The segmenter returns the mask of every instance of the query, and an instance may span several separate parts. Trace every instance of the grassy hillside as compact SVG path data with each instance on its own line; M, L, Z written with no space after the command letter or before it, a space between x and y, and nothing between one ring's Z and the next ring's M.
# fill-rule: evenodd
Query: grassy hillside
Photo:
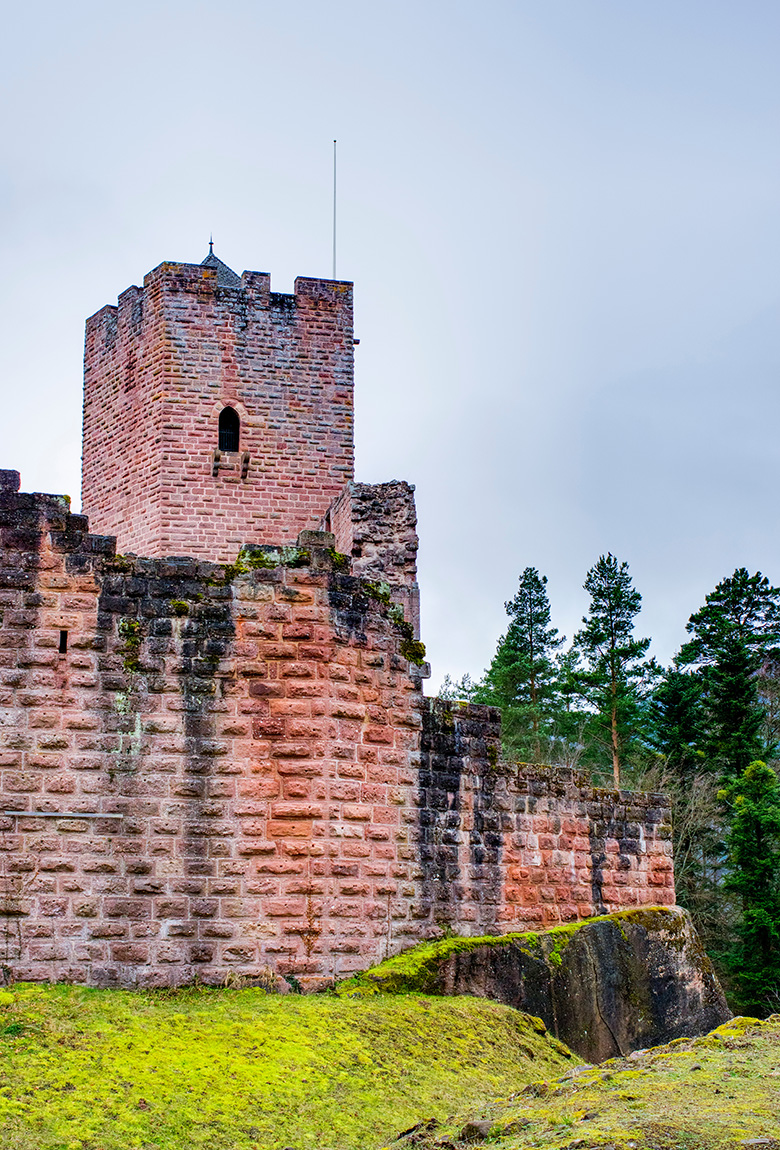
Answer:
M414 995L374 997L368 1000L319 996L270 996L259 990L190 990L173 993L135 993L20 984L0 993L0 1149L11 1150L242 1150L291 1147L295 1150L370 1150L420 1120L467 1113L488 1098L509 1094L535 1079L557 1076L577 1061L527 1016L485 1000L429 998Z
M780 1149L780 1015L765 1022L734 1020L702 1039L678 1041L656 1050L588 1068L567 1052L530 1017L482 999L402 995L276 997L259 990L192 990L163 994L22 985L0 992L0 1150L352 1150L378 1150L415 1124L427 1124L392 1150L431 1150L482 1142L509 1150L735 1150L744 1139L776 1138Z
M614 1059L594 1067L578 1066L569 1070L564 1077L535 1084L476 1112L466 1124L461 1121L416 1134L395 1145L394 1150L437 1150L466 1144L512 1150L718 1150L735 1150L739 1147L780 1148L780 1014L766 1021L735 1019L698 1040L681 1039L648 1052L638 1052L627 1059Z

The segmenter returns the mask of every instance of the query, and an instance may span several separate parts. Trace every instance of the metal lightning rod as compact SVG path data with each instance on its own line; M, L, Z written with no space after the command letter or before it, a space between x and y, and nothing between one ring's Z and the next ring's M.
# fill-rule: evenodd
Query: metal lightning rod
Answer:
M336 214L337 192L337 142L334 138L333 145L333 242L332 263L333 267L332 278L336 280L336 222L337 218Z

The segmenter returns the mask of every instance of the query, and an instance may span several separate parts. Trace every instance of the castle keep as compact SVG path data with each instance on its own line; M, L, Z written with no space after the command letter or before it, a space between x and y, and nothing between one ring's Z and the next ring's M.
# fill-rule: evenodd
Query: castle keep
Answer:
M101 985L168 985L277 971L318 987L446 927L467 934L542 926L636 905L674 903L668 810L661 796L597 791L572 772L503 762L498 710L424 698L413 487L401 482L371 485L354 482L352 284L299 278L292 296L272 293L268 275L246 271L240 278L211 253L201 265L164 263L86 323L82 515L71 515L66 497L20 493L18 472L0 471L0 964L21 979L67 979Z
M294 296L270 292L270 276L246 271L241 279L211 253L203 265L163 264L145 277L143 288L132 287L86 322L82 502L93 531L116 536L119 551L154 556L177 554L223 562L234 562L240 546L251 539L293 544L300 530L316 525L353 475L353 367L352 284L297 278Z

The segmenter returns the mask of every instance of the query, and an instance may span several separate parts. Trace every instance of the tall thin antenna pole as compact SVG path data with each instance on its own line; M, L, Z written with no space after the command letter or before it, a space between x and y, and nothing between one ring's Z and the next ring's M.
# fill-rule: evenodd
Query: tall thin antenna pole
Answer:
M336 278L336 224L337 218L336 214L337 192L337 142L334 138L333 145L333 254L333 258L332 262L333 266L332 277L334 281Z

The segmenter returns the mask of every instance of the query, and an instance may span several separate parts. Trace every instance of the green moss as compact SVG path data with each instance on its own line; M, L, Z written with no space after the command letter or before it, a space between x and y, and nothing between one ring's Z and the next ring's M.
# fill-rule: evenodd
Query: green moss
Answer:
M122 617L119 622L118 629L120 637L123 641L120 651L122 657L124 670L128 675L140 671L140 651L142 640L142 627L139 621Z
M561 967L563 959L563 954L577 932L586 924L605 920L610 921L620 920L620 911L618 915L597 916L593 918L559 926L539 936L547 961L556 967Z
M413 992L433 992L437 988L440 965L455 953L467 952L482 946L506 945L515 942L521 942L528 946L534 946L538 937L532 931L498 936L477 936L471 937L453 936L441 938L434 941L421 943L338 985L336 989L337 995L361 996L379 994L393 994Z
M731 1150L750 1139L766 1139L772 1146L777 1136L777 1067L780 1050L780 1014L762 1022L751 1018L735 1019L700 1039L684 1038L626 1059L616 1058L593 1068L576 1068L562 1077L531 1084L512 1098L486 1100L476 1114L489 1125L489 1144L499 1143L502 1150L525 1150L531 1146L546 1150L568 1150L573 1147L624 1150ZM439 1144L455 1143L464 1125L461 1120L437 1128ZM436 1143L434 1139L418 1141L418 1147L432 1150Z
M350 571L350 560L348 556L330 547L328 551L334 571L344 573Z
M281 1150L375 1150L405 1128L435 1117L440 1122L481 1105L485 1096L510 1095L538 1077L555 1078L571 1064L534 1020L510 1008L474 998L442 999L408 996L352 1001L329 996L270 995L258 989L191 990L161 994L89 990L71 986L33 987L17 983L14 1004L2 1014L0 1040L0 1141L3 1150L142 1150Z
M426 656L426 648L424 643L419 640L407 638L403 638L399 646L400 655L409 662L419 666L424 664Z
M560 967L563 953L577 932L590 923L608 921L620 926L626 923L647 924L651 914L654 930L667 930L680 920L680 914L669 908L658 907L616 912L557 926L547 931L510 933L497 936L450 936L418 944L339 984L336 989L336 994L362 996L384 993L435 992L438 985L440 967L453 953L466 952L484 946L501 947L517 943L529 954Z
M170 605L170 610L172 615L179 617L187 616L189 613L190 605L186 601L178 600L171 600Z
M391 600L391 586L387 583L383 581L362 580L363 589L368 596L377 600L385 604L390 604Z
M425 662L426 650L424 643L414 637L414 629L411 623L405 619L403 607L399 604L392 603L392 589L389 583L381 581L362 580L362 586L365 594L386 606L388 619L393 623L402 636L399 648L400 655L409 662L419 666Z
M117 554L107 561L106 565L106 569L113 573L129 573L133 568L132 560L121 554Z
M261 548L249 545L241 547L235 563L223 565L223 575L221 580L214 580L210 582L220 582L226 585L230 583L237 577L255 570L272 569L279 567L304 567L311 563L311 555L308 550L295 546L265 547Z
M278 548L271 548L264 550L257 550L250 548L242 548L239 553L238 560L244 570L263 569L269 569L277 567L300 567L308 565L312 559L308 550L294 546L283 546Z

